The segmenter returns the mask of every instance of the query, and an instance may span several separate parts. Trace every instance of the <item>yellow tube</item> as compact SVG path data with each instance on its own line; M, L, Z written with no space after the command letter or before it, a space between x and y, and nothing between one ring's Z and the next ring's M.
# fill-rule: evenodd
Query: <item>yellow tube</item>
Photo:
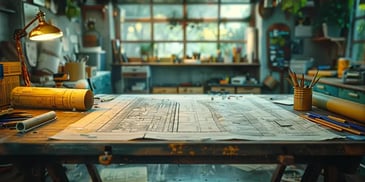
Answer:
M365 123L365 104L362 104L350 101L335 97L315 92L313 92L313 95L312 104L320 108L326 109L332 112L342 115L360 122Z

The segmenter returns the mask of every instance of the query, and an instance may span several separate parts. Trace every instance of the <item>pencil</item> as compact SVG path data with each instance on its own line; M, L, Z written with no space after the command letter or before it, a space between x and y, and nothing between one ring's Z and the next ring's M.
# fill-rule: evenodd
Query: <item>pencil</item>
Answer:
M345 123L346 123L346 120L344 119L329 115L327 117L338 122Z
M365 133L362 132L354 129L343 127L339 126L342 128L346 131L354 134L360 135L364 135Z
M311 86L311 87L315 86L320 79L320 77L318 77Z
M298 79L297 81L297 76L295 72L293 72L293 76L295 83L296 86L299 86Z
M309 86L310 88L313 87L315 81L317 76L318 76L319 69L318 71L317 69L317 71L314 76L313 76Z
M343 129L336 125L332 124L329 123L317 118L312 118L306 115L301 116L308 120L324 126L326 126L337 131L343 131Z
M308 116L305 116L305 118L309 120L323 125L329 127L338 131L346 131L353 134L360 135L365 135L365 133L358 130L342 126L332 123L323 119L317 118L312 118Z
M295 87L299 86L298 85L296 78L297 77L293 74L295 74L289 67L289 75L291 79L294 86Z

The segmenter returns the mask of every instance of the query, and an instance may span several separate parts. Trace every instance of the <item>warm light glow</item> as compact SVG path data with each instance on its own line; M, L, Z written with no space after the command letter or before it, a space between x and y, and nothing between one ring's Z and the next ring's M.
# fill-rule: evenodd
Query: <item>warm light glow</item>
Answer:
M62 31L58 28L45 22L44 19L41 18L39 21L39 25L34 28L29 34L29 39L32 40L36 41L49 40L55 39L63 36L63 35Z
M46 40L50 40L58 38L63 36L62 32L60 33L44 34L38 35L31 37L30 36L30 40L39 41Z

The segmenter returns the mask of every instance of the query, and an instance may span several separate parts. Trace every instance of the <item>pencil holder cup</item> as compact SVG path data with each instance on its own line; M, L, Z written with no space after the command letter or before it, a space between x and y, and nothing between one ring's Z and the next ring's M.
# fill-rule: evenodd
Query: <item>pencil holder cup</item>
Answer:
M312 88L294 87L294 100L293 109L299 111L307 111L312 110Z
M85 62L70 62L65 64L65 68L64 68L66 73L69 73L70 79L68 80L73 81L77 81L83 79L85 79L85 74L86 76L85 69Z

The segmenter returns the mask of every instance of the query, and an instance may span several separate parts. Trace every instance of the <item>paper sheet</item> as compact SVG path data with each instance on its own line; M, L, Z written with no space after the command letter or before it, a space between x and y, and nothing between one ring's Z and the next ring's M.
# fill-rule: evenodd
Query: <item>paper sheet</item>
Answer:
M200 95L120 95L112 101L101 103L97 109L51 138L62 140L129 140L139 138L147 138L167 140L222 140L233 139L256 140L324 140L342 137L300 117L295 114L264 99L254 95L242 95L222 96Z

